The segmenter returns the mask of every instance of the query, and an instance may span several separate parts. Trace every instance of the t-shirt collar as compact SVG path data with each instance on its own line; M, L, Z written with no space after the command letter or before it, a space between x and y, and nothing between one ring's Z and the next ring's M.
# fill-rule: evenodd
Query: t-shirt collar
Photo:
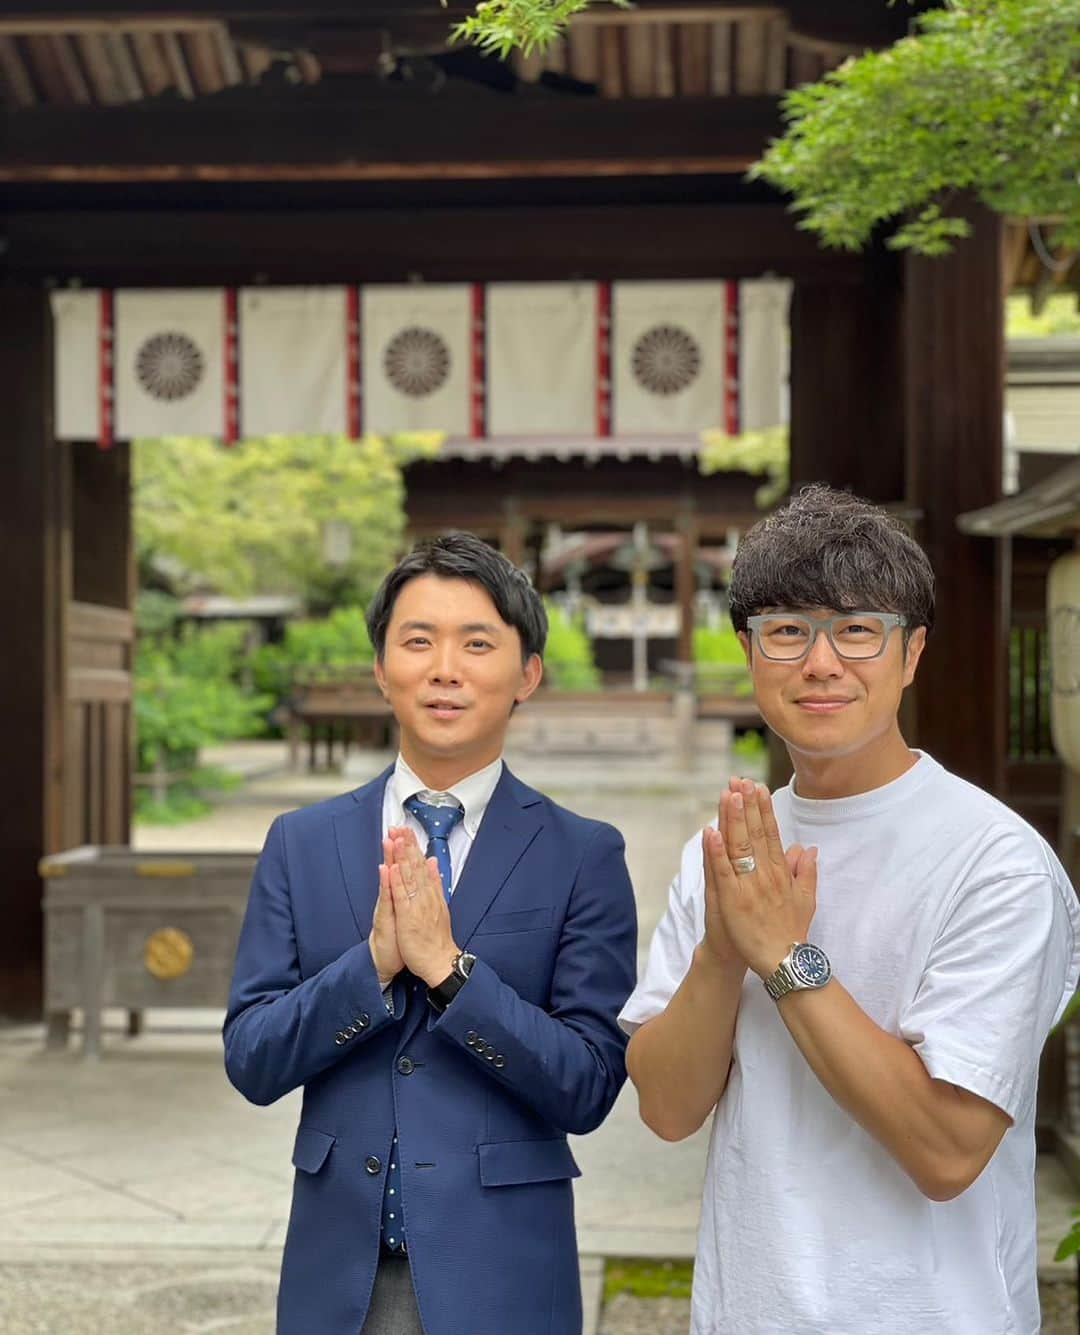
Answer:
M464 809L463 825L470 838L474 839L502 772L503 762L501 758L463 778L445 791L457 799ZM420 795L423 801L429 790L399 753L391 779L394 800L404 819L404 803L411 796Z

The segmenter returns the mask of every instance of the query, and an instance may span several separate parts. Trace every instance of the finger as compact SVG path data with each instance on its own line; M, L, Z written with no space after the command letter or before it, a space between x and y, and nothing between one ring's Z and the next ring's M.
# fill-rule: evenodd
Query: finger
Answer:
M816 896L818 865L818 851L815 846L802 851L795 880L797 887L810 901L812 905L816 907Z
M404 840L395 839L396 864L400 869L403 881L410 897L414 896L420 888L415 859L409 847Z
M702 856L706 898L713 898L716 893L716 883L712 860L712 843L717 839L717 832L707 825L702 832Z
M744 797L741 791L731 793L728 804L728 836L725 841L728 858L751 856L754 850L747 828Z
M716 892L719 896L722 883L735 875L730 861L729 852L718 832L708 829L706 833L707 839L707 850L706 855Z
M758 785L758 798L769 860L778 867L785 864L784 850L769 791L765 785Z
M387 866L392 865L395 860L395 848L392 829L382 841L384 860Z
M760 861L765 861L768 855L766 839L757 785L752 780L744 780L742 786L747 833L752 845L755 857Z
M799 844L794 844L785 851L785 860L792 878L797 876L799 861L804 848Z
M400 864L395 864L389 868L389 876L395 911L408 911L410 906L409 902L414 896L409 889Z
M407 845L411 845L417 848L417 839L414 831L411 827L405 826L390 827L387 834L396 841L402 841Z
M426 884L432 895L441 904L446 904L446 894L439 866L436 858L432 857L426 860L425 867L426 876L425 878Z

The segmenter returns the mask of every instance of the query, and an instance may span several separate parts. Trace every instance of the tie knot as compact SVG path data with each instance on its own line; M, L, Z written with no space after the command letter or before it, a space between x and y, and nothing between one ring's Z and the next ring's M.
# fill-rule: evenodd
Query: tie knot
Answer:
M447 839L453 829L463 818L465 809L459 804L435 804L422 801L419 796L413 795L404 802L405 809L416 817L430 839Z

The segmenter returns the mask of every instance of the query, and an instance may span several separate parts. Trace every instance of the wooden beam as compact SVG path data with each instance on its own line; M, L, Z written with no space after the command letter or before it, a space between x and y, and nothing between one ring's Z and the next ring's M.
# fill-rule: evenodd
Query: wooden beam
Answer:
M162 47L157 34L147 31L138 31L132 34L132 45L141 80L145 87L149 97L156 97L172 85L172 80Z
M118 105L126 100L105 44L105 36L103 32L82 31L76 36L75 41L97 99L106 106Z
M17 108L28 108L36 105L38 98L32 80L20 53L15 39L10 36L0 36L0 76L9 96Z
M287 90L271 99L243 88L184 107L171 103L151 103L121 110L96 106L73 113L49 106L8 119L0 127L0 181L52 181L65 182L491 179L739 174L755 161L780 125L776 98L603 100L461 90L436 98L418 99L408 90L389 85L372 91L365 82L354 98L324 88ZM79 37L99 97L120 100L124 96L99 35ZM172 76L185 97L193 91L175 38L164 38ZM196 78L205 89L213 70L199 68Z
M92 100L92 94L70 39L66 35L59 34L48 38L52 46L56 63L70 91L72 102L81 105L89 105Z
M6 222L8 270L30 276L96 284L167 286L205 283L403 281L418 276L428 281L727 278L752 277L766 272L831 283L861 282L866 264L859 256L821 250L780 205L653 204L609 206L342 208L323 211L299 209L169 209L12 212Z
M121 32L109 32L103 38L106 52L111 63L119 86L125 98L129 101L139 101L144 97L144 91L127 35Z

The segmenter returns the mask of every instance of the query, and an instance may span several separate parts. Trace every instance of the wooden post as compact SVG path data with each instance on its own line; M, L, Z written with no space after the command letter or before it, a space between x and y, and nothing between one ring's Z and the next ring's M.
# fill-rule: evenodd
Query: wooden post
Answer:
M66 595L64 551L68 526L64 507L66 459L52 434L52 331L46 293L30 286L4 284L0 289L0 383L9 388L0 426L0 466L4 472L0 496L0 532L4 532L7 576L0 584L0 626L4 627L8 651L0 655L0 698L4 703L5 732L0 787L0 843L5 857L3 929L0 933L0 1015L27 1019L41 1014L43 973L42 892L37 867L42 854L55 850L62 743L62 610Z
M499 533L499 544L501 552L516 566L521 566L525 558L526 524L521 514L516 496L510 496L504 501L503 518Z
M1004 367L1001 219L974 203L966 209L975 234L957 243L953 254L943 259L910 258L906 261L905 344L907 496L912 507L921 513L918 535L934 566L937 583L937 628L931 636L914 685L918 743L956 773L990 791L1004 792L1007 699L1007 628L1003 608L1002 555L999 544L961 534L955 525L958 514L993 503L1001 495Z
M676 523L679 540L675 574L676 595L680 611L678 650L678 660L683 664L692 665L694 660L693 648L694 604L696 589L695 563L697 554L698 538L697 524L692 509L686 508Z
M880 503L899 502L904 499L904 412L902 362L901 290L895 264L885 259L869 261L864 283L795 282L791 308L791 474L793 486L819 481L843 488Z

